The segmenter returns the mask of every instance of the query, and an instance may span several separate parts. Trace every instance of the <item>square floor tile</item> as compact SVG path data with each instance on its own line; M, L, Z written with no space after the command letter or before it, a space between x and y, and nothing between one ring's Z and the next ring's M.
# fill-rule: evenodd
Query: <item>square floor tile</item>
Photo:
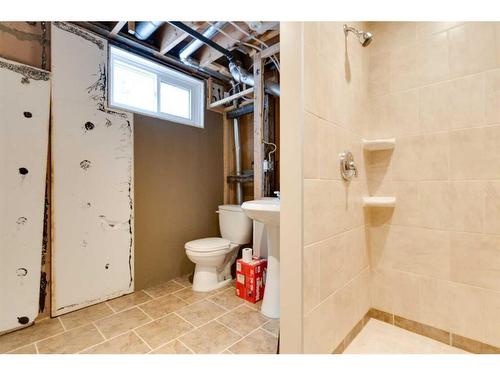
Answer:
M150 348L133 332L131 331L104 342L84 351L83 354L142 354L146 353L150 351Z
M190 350L183 344L179 341L175 340L162 346L150 353L155 354L192 354L194 353Z
M64 332L64 329L59 319L53 319L48 318L35 322L32 326L0 336L0 353L5 353L42 339Z
M180 290L185 288L184 286L172 280L169 281L152 287L144 290L146 293L154 298L157 298L163 296L167 294L173 293Z
M277 337L278 337L279 330L280 326L280 322L279 319L269 319L271 320L262 326L263 329Z
M208 300L217 304L227 309L227 310L231 310L245 303L245 300L237 296L234 288L230 288L218 293L213 296L208 298Z
M213 321L188 333L185 335L180 337L179 340L189 348L196 353L203 354L212 354L219 353L223 351L242 337L220 323Z
M240 334L244 336L259 327L266 323L269 319L263 316L260 312L253 309L245 305L243 305L228 313L218 318L216 320L236 331Z
M116 312L118 312L146 302L153 299L143 291L138 291L133 293L113 299L107 302L110 307Z
M141 309L154 319L157 319L163 316L180 309L187 305L187 303L175 296L171 294L155 299L140 306Z
M236 354L277 354L277 347L278 339L273 335L269 333L262 329L258 329L247 336L230 347L229 351Z
M72 354L78 352L104 341L104 339L93 324L89 324L41 341L37 343L38 352L42 354Z
M153 349L157 348L161 345L164 344L193 329L194 327L174 313L172 313L162 318L154 321L136 330L137 334Z
M200 326L218 317L227 312L225 309L211 302L206 300L202 300L202 301L189 305L179 310L177 314L192 324L196 326Z
M136 307L116 314L98 321L95 323L104 336L108 339L121 334L144 324L152 320L147 315Z
M87 324L114 314L114 312L104 303L101 303L94 305L75 311L65 314L59 317L61 320L65 328L68 330Z

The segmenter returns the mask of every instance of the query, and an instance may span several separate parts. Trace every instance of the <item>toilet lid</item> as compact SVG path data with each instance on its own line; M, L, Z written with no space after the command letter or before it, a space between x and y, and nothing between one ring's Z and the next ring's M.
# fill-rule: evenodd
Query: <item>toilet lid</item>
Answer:
M205 238L192 241L185 244L185 248L191 251L200 252L211 252L219 250L223 250L228 248L230 244L229 240L222 238Z

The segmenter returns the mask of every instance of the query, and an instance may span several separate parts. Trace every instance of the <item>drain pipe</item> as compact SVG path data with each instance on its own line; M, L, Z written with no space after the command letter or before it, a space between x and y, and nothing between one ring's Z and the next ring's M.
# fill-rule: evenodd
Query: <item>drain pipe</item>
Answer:
M239 120L236 116L233 120L234 145L235 147L235 172L237 176L241 176L242 169L241 158L241 146L240 133ZM242 182L238 180L236 183L236 196L237 204L240 205L243 203L243 189ZM232 83L233 90L235 94L237 91L237 86L233 81ZM233 101L235 108L238 108L238 98Z
M234 79L238 82L246 84L253 87L255 83L253 74L249 74L245 69L237 65L233 62L229 62L229 68L230 72ZM280 96L280 85L269 80L264 83L264 91L274 96Z

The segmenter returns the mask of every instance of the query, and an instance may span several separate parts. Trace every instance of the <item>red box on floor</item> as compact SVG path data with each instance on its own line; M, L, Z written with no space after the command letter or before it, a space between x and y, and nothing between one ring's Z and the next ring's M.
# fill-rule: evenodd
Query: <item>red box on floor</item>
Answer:
M267 266L267 260L254 257L250 263L245 262L241 259L238 259L236 265L236 295L252 303L256 303L263 298L265 283L265 278Z

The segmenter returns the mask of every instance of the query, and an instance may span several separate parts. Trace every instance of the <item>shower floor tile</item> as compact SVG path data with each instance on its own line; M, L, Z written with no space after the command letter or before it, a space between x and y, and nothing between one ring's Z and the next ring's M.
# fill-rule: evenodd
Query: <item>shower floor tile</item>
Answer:
M206 293L192 292L188 275L149 288L55 318L44 318L30 327L0 336L0 353L55 353L83 353L116 354L147 353L170 354L221 353L264 354L277 352L279 320L271 320L260 314L260 303L250 304L235 296L235 285L230 285L219 290Z
M363 329L343 352L345 354L469 354L462 350L403 329L380 321L375 319L370 319Z

